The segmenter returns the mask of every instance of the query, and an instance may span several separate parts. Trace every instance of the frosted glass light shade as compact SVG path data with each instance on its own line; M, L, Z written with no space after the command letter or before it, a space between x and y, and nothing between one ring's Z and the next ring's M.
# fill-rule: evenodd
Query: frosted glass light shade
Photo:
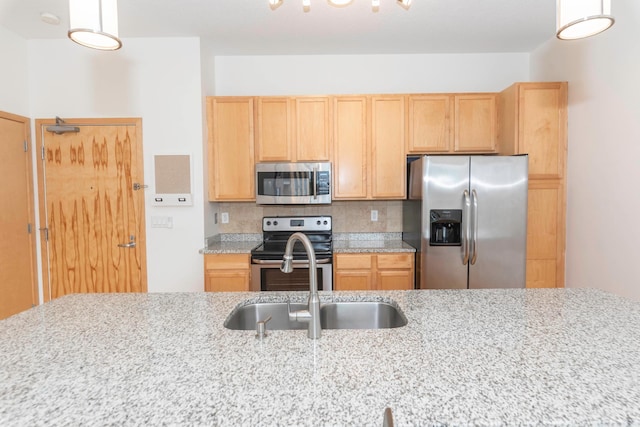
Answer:
M327 0L328 2L331 6L340 7L346 6L350 4L354 0Z
M565 40L571 40L583 38L595 35L604 31L613 25L615 21L611 13L611 0L557 0L557 38Z
M117 0L69 0L70 26L68 34L70 39L79 44L92 48L102 50L117 50L123 45L118 36Z

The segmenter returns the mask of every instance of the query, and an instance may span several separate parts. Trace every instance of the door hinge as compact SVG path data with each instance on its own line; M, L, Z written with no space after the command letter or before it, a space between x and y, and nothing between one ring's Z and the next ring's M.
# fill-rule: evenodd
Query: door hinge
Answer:
M32 232L32 227L31 223L28 223L28 234L31 234Z
M26 140L24 140L24 152L28 152L28 144Z
M45 151L44 144L41 148L41 160L45 160Z
M44 232L44 237L46 242L47 241L48 243L49 237L49 232L48 228L44 227L46 228L40 228L39 230Z
M148 185L144 185L139 183L134 183L133 186L133 190L136 191L137 191L144 188L148 188Z

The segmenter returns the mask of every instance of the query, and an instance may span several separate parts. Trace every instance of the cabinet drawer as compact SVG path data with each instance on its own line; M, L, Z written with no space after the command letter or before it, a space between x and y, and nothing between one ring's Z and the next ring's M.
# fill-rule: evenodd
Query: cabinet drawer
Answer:
M413 262L413 254L397 253L393 253L391 254L381 254L377 256L377 265L378 269L411 269Z
M249 269L249 254L209 254L205 256L205 270L220 269Z
M372 256L369 254L338 254L335 258L336 269L372 269Z

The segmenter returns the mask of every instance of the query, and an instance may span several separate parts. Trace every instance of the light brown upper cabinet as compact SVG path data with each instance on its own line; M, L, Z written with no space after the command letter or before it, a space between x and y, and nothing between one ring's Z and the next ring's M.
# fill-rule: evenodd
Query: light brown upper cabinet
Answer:
M371 96L371 162L370 175L371 186L370 193L372 199L401 199L405 198L406 160L404 153L406 124L405 119L405 97L400 95Z
M367 98L363 96L341 96L333 98L333 165L333 199L366 199L368 195L368 177L369 173L368 152L368 138Z
M497 129L496 93L482 93L480 94L415 94L407 96L408 123L407 154L450 153L496 153Z
M484 93L480 94L458 94L454 96L454 151L461 153L495 152L497 140L497 117L496 94L492 93Z
M517 83L511 86L501 93L499 98L500 120L499 146L501 154L529 154L529 179L555 179L564 177L564 173L566 161L567 93L567 82L552 82L550 83Z
M501 155L529 154L529 186L528 209L527 251L527 287L564 287L565 255L565 230L566 178L565 174L567 142L567 82L551 82L549 83L516 83L499 94L499 104L500 130L498 138Z
M257 97L256 102L256 122L255 145L257 162L292 161L330 161L330 142L331 128L330 103L328 97Z
M333 98L333 122L334 128L333 151L333 173L334 179L333 198L338 200L361 199L404 199L406 158L404 154L405 140L405 98L399 95L381 95L379 96L342 96Z
M254 99L250 97L207 97L208 155L209 201L242 201L255 200L255 173L254 144Z
M295 109L295 130L296 150L295 161L329 161L331 158L331 131L332 127L331 106L329 97L294 97Z
M453 143L452 121L453 113L453 97L449 95L411 95L407 96L408 124L407 153L413 154L428 153L443 153L448 152L452 149Z

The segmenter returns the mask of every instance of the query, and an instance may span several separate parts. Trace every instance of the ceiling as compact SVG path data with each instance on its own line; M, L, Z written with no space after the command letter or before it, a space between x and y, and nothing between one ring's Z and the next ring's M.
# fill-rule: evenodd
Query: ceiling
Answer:
M126 50L126 39L133 37L203 37L216 55L288 55L311 54L384 54L529 52L550 38L555 37L555 0L414 0L410 9L406 10L396 4L395 0L381 0L378 13L371 12L371 0L355 0L350 6L339 8L329 6L325 0L311 0L310 12L303 12L302 0L284 0L284 4L274 11L270 9L266 0L119 0L119 31ZM26 39L45 39L65 38L68 27L68 0L0 0L0 25ZM58 26L43 23L39 17L43 11L60 16L61 22Z

